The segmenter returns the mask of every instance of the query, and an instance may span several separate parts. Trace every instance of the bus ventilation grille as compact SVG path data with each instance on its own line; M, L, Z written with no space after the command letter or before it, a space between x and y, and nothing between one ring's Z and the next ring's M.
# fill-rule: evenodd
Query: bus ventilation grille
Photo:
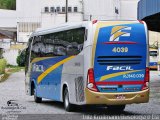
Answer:
M133 65L140 64L142 60L142 56L98 56L97 58L97 62L101 65Z
M84 100L84 84L83 77L79 77L75 79L75 89L76 93L75 91L76 97L76 101L79 102L83 102Z

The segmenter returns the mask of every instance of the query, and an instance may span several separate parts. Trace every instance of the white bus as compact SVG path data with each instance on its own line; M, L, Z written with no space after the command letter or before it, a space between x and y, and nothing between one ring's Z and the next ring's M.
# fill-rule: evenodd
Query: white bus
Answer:
M72 24L68 23L63 25L47 29L39 29L31 35L26 52L26 67L25 71L26 77L25 81L27 94L34 95L35 102L40 103L43 98L64 102L64 108L68 111L72 111L75 105L94 104L107 105L109 110L123 111L126 104L139 103L145 103L149 101L149 60L148 53L149 55L147 29L146 24L142 21L90 21L88 22L84 22Z

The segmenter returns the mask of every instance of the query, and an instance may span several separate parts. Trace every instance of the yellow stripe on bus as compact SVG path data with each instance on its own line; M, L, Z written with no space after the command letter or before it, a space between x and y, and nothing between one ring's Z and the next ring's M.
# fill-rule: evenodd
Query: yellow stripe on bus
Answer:
M136 72L143 71L141 70L133 70L135 71L131 71L121 72L115 73L103 76L100 78L100 81L102 81L115 77L122 75L131 73Z
M69 57L55 64L42 73L38 78L37 81L38 84L51 72L66 62L74 58L76 56L72 56L70 57Z
M111 34L112 35L120 30L124 28L126 28L126 26L115 26L117 27L113 27Z
M37 57L39 58L35 58L30 62L33 63L37 62L51 58L54 58L52 57Z

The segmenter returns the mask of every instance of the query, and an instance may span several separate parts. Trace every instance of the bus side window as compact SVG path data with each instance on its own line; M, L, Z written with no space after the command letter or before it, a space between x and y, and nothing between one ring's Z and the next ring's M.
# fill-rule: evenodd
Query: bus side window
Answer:
M64 56L66 55L66 51L65 44L66 44L64 40L63 42L63 36L62 32L57 32L59 33L53 33L46 35L45 36L44 43L46 47L44 48L46 48L45 53L47 57L56 56Z
M67 35L66 39L68 43L69 41L69 44L67 46L67 55L70 55L68 56L72 55L76 55L80 53L83 49L84 40L85 36L85 28L77 28L79 29L74 29L67 31L66 37Z
M42 57L44 46L41 41L41 37L40 36L36 36L33 41L32 45L31 56L31 63L35 58Z

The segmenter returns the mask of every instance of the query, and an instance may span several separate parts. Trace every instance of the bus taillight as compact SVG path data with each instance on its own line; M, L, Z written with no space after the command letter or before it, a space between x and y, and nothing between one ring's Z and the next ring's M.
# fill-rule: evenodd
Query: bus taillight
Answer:
M87 88L93 91L98 92L98 90L95 84L94 76L94 72L93 68L90 68L88 71L88 79Z
M97 20L93 20L92 23L93 24L97 23L99 21Z
M149 72L149 68L146 68L146 71L144 83L142 89L143 90L148 89L149 85L149 79L150 77Z
M137 20L142 24L144 24L144 21L141 20Z

